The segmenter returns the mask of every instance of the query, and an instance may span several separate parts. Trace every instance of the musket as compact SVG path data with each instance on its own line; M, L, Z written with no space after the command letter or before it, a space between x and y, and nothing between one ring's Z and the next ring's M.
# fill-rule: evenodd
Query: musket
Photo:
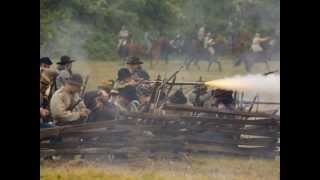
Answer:
M270 71L263 74L265 76L267 76L274 73L278 72L278 70L273 70L275 71Z
M141 83L151 84L156 83L162 83L168 85L205 85L205 82L200 82L194 81L196 82L191 81L183 82L166 82L155 80L157 81L151 80L147 81L149 80L145 81L141 81Z
M80 93L80 99L69 108L66 110L73 111L74 108L82 101L83 101L85 92L87 85L89 77L89 75L87 75L85 79L85 81L82 89Z
M157 77L157 79L155 85L153 89L149 103L148 103L146 108L146 112L149 112L151 106L151 102L152 103L155 101L158 87L160 86L161 78L159 74Z
M184 66L181 66L176 72L172 74L169 78L162 81L160 86L159 89L157 97L155 104L155 107L157 107L161 94L161 93L164 89L166 85L168 85L171 80L176 77L177 74L181 71Z

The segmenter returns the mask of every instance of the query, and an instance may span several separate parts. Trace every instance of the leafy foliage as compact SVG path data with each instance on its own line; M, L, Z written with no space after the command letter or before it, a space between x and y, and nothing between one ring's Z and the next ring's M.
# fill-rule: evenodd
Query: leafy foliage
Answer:
M142 42L144 31L150 31L152 34L173 36L178 32L188 35L196 30L200 26L205 25L207 29L215 33L226 35L231 32L247 31L253 33L259 31L268 34L275 33L280 24L280 0L171 0L70 0L66 1L60 0L40 0L40 47L42 55L59 56L62 54L68 54L85 58L102 59L108 59L116 57L116 53L117 35L122 25L125 25L133 35L134 41Z

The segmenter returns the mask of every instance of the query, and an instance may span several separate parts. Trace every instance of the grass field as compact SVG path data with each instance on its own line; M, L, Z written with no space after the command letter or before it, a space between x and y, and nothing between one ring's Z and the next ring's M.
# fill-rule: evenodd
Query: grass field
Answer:
M41 162L41 180L85 180L89 179L100 180L189 180L270 180L279 179L280 171L280 160L270 160L253 158L233 157L206 157L200 156L194 157L188 160L173 161L169 160L156 160L158 161L148 160L142 162L130 164L118 164L103 162L104 163L78 161L58 162L49 162L47 161ZM74 72L78 72L84 75L90 74L90 79L88 85L88 89L92 89L96 88L97 84L103 80L115 79L117 74L117 70L123 66L120 62L86 61L77 61L73 67ZM226 59L222 61L223 71L218 73L217 66L213 65L211 72L206 71L207 64L201 61L201 71L194 66L188 71L184 69L178 74L178 80L193 81L197 81L201 75L204 80L211 80L241 74L246 74L243 66L237 67L232 67L233 61ZM158 73L163 77L167 77L181 66L182 61L175 60L166 65L162 62L154 66L154 69L150 69L148 61L144 64L144 68L150 73L151 79L155 79ZM253 69L253 73L257 73L266 72L264 64L256 64ZM270 63L271 69L279 69L279 61L274 61Z
M92 89L96 88L97 84L103 80L116 79L118 69L124 66L122 63L118 62L96 61L77 61L73 66L73 70L84 75L90 74L90 78L88 84L88 89ZM237 67L233 67L233 62L229 59L224 59L221 61L222 65L223 71L219 73L217 65L213 64L209 73L207 70L207 63L203 61L200 62L201 69L200 70L195 66L190 66L190 70L183 69L178 75L177 80L193 81L197 81L200 76L207 81L239 74L246 74L246 72L243 65ZM170 62L167 66L163 61L156 64L153 69L150 69L150 63L145 61L144 68L147 70L151 77L151 79L155 79L159 73L163 77L168 77L174 72L183 64L182 61L175 60ZM264 64L259 63L253 66L252 73L256 73L267 72ZM280 65L279 61L272 61L270 64L271 70L278 69Z
M60 179L73 180L88 180L92 179L97 180L272 180L279 179L280 175L280 160L274 160L234 157L193 157L188 160L173 161L169 160L161 160L153 161L149 160L144 162L129 164L112 164L77 161L76 160L62 163L52 163L44 162L41 166L41 180L56 180Z

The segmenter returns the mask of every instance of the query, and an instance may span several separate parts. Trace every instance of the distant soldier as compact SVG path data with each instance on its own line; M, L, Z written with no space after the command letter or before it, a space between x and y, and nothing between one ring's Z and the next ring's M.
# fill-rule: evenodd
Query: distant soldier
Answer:
M127 66L129 70L132 75L133 79L140 80L149 80L150 78L149 74L145 71L142 67L143 62L139 59L141 58L135 57L131 57L127 62Z
M122 46L126 46L129 40L130 34L128 30L127 30L125 26L122 26L118 36L119 38L118 42L118 46L116 47L120 48Z
M205 37L204 40L204 48L208 48L208 42L211 37L211 32L208 32Z
M152 47L152 38L150 37L150 33L149 32L145 32L144 35L144 45L146 48L146 54L149 54Z
M51 58L45 57L41 58L40 59L40 72L41 72L46 69L50 69L51 64L52 66L52 61L49 59Z
M198 35L198 39L201 43L202 42L204 41L205 33L205 26L204 26L200 27L200 28L197 35Z
M262 38L260 33L256 33L255 37L253 39L251 47L252 51L256 53L259 53L263 51L263 49L261 45L261 43L262 43L269 40L269 38Z
M79 122L79 120L85 120L88 116L90 112L86 107L83 101L80 100L80 98L79 94L83 81L83 80L80 74L72 74L70 77L65 80L65 84L60 89L55 92L51 100L50 105L50 109L52 113L52 116L55 121L57 121L57 125L59 125L73 123L74 121ZM72 109L70 109L74 106L76 106ZM75 104L78 103L77 105Z
M181 53L183 45L184 45L184 42L180 34L181 33L177 33L174 39L169 42L172 47L172 48L177 49L177 52L180 53Z
M58 74L59 74L56 79L56 83L57 89L60 89L63 85L65 80L69 78L72 74L72 63L76 60L70 60L72 59L68 56L63 56L60 58L60 62L57 62L58 66L57 69Z
M139 110L140 102L139 104L138 98L136 92L136 88L132 86L126 86L126 87L120 90L119 89L119 94L116 100L115 104L117 108L118 112L138 112Z
M213 35L210 35L207 42L207 46L209 53L213 56L215 53L214 45L216 44L215 40Z

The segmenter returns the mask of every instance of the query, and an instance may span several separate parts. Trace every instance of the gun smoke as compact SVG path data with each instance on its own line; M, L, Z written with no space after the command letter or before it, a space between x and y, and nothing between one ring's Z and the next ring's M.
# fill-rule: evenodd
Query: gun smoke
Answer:
M279 97L280 93L280 76L276 74L272 74L267 76L260 74L255 75L249 74L250 75L241 76L237 76L226 78L210 81L206 82L205 84L213 88L219 88L224 89L233 90L241 92L245 92L251 94L256 94L269 97L271 96L274 97Z

